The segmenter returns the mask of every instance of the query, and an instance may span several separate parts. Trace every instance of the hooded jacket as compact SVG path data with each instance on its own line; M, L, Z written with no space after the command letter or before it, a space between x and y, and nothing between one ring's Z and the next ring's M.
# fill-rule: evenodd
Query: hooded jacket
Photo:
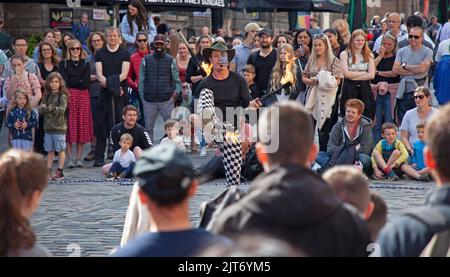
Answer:
M330 133L330 138L327 145L327 153L331 156L336 149L344 143L351 144L355 145L360 144L360 148L357 150L357 154L362 154L371 155L371 151L373 140L371 133L371 120L363 116L360 121L356 137L353 141L351 141L344 123L347 121L345 119L335 124L332 129Z
M323 180L308 169L302 166L289 164L262 174L253 181L250 191L242 199L226 208L216 219L212 224L211 232L227 235L235 235L239 233L257 231L284 240L291 245L311 256L367 256L366 249L369 243L369 235L365 223L360 216L350 211Z

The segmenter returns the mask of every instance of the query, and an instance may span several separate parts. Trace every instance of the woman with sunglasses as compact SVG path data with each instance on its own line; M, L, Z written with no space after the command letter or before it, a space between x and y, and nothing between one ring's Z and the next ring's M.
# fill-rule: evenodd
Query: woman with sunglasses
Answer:
M136 36L135 44L137 49L136 52L131 55L130 62L130 69L128 72L128 76L127 81L129 85L132 90L130 96L129 103L138 108L138 123L144 127L145 125L142 102L139 96L139 91L138 87L139 83L139 73L141 62L145 55L149 54L149 45L148 36L146 32L139 32Z
M363 112L364 116L370 119L373 119L375 112L374 102L370 84L370 80L374 79L375 75L375 67L373 54L368 47L367 42L366 34L363 29L358 29L352 32L351 38L346 51L341 53L340 58L345 78L342 89L342 93L340 103L340 112L341 116L345 116L345 104L347 100L355 98L363 101L365 108Z
M430 102L431 94L428 88L421 86L416 89L414 93L413 98L417 107L410 110L406 112L399 129L401 133L402 142L405 144L406 148L411 156L413 153L413 149L412 147L418 139L417 126L419 123L423 123L429 120L433 114L435 114L438 110L430 106Z
M339 85L344 76L343 73L340 60L336 58L333 52L332 47L327 36L323 34L319 34L314 36L312 53L309 60L302 77L303 82L309 87L306 106L311 112L315 121L317 121L317 127L319 135L319 139L320 151L327 151L327 145L331 129L337 121L337 100L338 96L337 93ZM329 79L319 78L319 74L323 75L324 72L328 73ZM326 89L327 85L323 83L333 84ZM323 82L324 80L328 82Z
M81 157L83 150L83 145L92 141L94 136L93 133L93 126L89 90L90 82L90 65L86 60L87 54L83 49L81 43L75 39L68 42L68 53L66 59L62 60L58 66L58 70L65 80L69 92L68 107L69 114L67 119L68 123L68 127L66 136L68 168L79 167L83 167L83 163ZM72 145L76 143L76 154L74 158L72 155Z

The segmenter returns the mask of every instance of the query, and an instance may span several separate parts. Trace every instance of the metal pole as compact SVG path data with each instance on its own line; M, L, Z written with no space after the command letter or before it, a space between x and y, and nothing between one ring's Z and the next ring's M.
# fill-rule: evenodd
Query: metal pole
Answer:
M275 8L273 14L273 31L274 35L276 33L277 23L277 8Z

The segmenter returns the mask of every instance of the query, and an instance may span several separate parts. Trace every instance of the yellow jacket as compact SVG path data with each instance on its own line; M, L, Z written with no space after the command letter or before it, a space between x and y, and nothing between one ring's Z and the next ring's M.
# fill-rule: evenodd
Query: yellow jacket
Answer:
M400 157L395 161L398 166L405 162L408 159L409 155L404 143L397 139L395 139L393 144L395 149L400 151L401 153ZM378 142L373 151L371 156L372 166L374 168L377 166L375 158L373 154L376 150L377 151L381 154L382 154L382 144L385 139L383 139Z

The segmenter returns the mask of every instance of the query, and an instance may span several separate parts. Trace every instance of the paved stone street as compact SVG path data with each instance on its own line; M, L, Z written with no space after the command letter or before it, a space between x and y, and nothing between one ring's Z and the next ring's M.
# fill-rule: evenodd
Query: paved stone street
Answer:
M38 237L39 242L49 248L55 256L105 256L116 246L120 243L120 240L131 188L130 184L121 184L114 182L106 182L102 180L99 168L93 168L89 162L86 169L65 169L66 180L60 183L50 183L46 190L40 207L32 219L32 225ZM407 181L395 182L376 182L372 183L372 189L380 194L387 201L389 209L389 220L398 215L402 210L423 204L426 195L434 185ZM225 186L223 182L219 184L215 182L206 184L201 186L196 197L192 200L190 216L193 223L197 224L199 206L201 202L209 200L224 190ZM0 136L0 151L4 151L6 147L5 143L5 131L4 127ZM191 155L195 166L201 165L207 158L202 158L197 155ZM161 130L162 123L160 119L155 130ZM155 132L155 137L162 137L162 132ZM209 149L208 157L213 154L213 150ZM89 149L86 145L85 153Z

